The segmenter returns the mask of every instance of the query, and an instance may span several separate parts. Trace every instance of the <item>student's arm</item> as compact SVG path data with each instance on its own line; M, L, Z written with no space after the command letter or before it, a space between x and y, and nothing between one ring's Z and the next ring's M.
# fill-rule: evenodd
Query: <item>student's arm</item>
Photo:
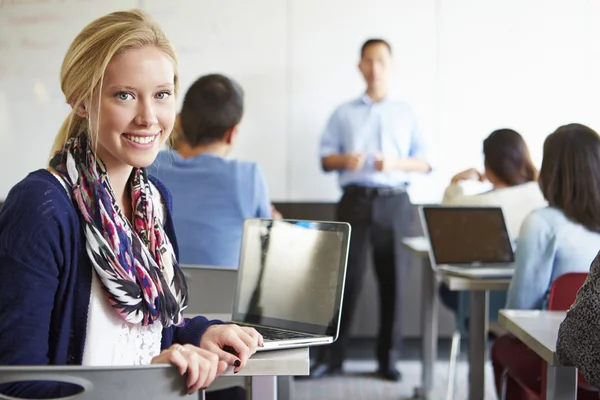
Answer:
M54 303L60 285L73 284L59 279L71 259L70 254L64 250L70 248L72 232L64 227L69 225L62 222L66 214L65 207L72 207L63 188L35 181L16 186L8 196L0 212L0 365L49 365L50 343L51 315L56 312L60 313L63 305ZM72 386L48 382L33 382L0 385L0 393L7 395L26 398L55 398L72 395L74 390ZM61 202L57 195L65 196ZM52 330L59 330L60 326L55 326Z
M515 259L516 263L515 270L508 292L506 309L542 309L544 298L550 288L556 249L556 239L553 231L544 218L538 213L534 211L523 222L518 238Z
M600 303L598 293L600 286L600 252L591 264L589 275L577 294L576 299L559 328L556 352L560 363L565 366L576 366L591 386L600 387L600 339L600 324L598 316L600 312Z
M255 217L260 218L272 218L273 215L272 210L273 206L272 206L267 185L266 180L259 165L254 163L253 168L254 183L255 193L254 204L256 204L256 212Z
M463 205L463 201L466 196L464 194L464 190L460 184L456 183L451 183L445 190L443 197L442 204L445 205Z

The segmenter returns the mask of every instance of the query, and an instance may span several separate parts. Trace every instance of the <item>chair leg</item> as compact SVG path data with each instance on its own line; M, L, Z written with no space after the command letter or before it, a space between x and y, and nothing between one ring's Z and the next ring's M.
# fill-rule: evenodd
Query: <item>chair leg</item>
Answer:
M460 353L460 348L461 334L459 330L455 330L453 333L452 340L450 358L448 372L448 378L447 387L446 400L452 400L454 396L455 383L456 379L456 373L458 357Z
M508 377L507 370L504 370L501 377L500 399L501 400L507 400L507 393Z

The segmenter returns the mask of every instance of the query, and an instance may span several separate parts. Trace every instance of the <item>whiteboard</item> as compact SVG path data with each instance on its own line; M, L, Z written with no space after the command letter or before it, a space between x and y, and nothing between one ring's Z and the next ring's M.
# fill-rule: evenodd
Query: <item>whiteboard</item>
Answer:
M264 171L274 201L336 201L340 193L335 175L321 172L317 146L328 117L339 104L358 97L365 88L357 69L358 53L362 42L369 37L383 37L392 43L395 65L392 87L393 96L407 101L416 112L431 152L435 170L429 176L416 176L411 193L414 202L438 201L450 177L461 169L482 166L481 141L493 130L508 126L524 134L536 163L540 164L543 139L559 125L578 121L600 130L600 115L595 94L600 91L600 49L594 39L600 36L600 2L592 0L372 0L174 0L0 0L0 199L31 170L45 167L53 139L68 111L59 86L59 71L63 56L75 35L95 18L112 11L138 7L147 11L159 21L179 53L182 94L198 76L218 71L238 80L245 90L245 112L233 156L258 162Z

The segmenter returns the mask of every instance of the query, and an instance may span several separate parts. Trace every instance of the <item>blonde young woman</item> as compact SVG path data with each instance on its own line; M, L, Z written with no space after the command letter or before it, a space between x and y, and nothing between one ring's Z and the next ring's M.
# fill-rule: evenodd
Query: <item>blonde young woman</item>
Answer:
M189 393L207 386L230 364L236 372L243 368L248 358L263 341L255 330L208 320L202 317L184 320L183 315L187 302L187 285L177 262L177 244L172 223L170 194L160 182L148 177L144 168L151 164L173 128L176 112L175 96L178 88L177 60L173 48L157 25L141 11L112 13L93 21L74 40L65 57L61 71L62 90L72 110L59 132L48 168L32 172L11 190L0 213L0 365L39 364L127 365L171 362L186 376ZM68 395L70 387L40 382L0 386L0 393L27 398L59 397ZM227 345L236 349L237 357L221 349Z

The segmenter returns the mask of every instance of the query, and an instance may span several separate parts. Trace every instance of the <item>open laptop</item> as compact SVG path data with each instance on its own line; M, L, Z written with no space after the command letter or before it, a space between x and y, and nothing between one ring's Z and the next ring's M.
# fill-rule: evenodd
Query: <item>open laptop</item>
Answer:
M424 231L429 243L429 251L431 263L434 268L458 275L474 278L494 278L511 277L514 270L514 253L510 236L508 232L501 207L464 207L442 206L420 206L419 210Z
M247 219L244 224L237 283L234 299L232 322L239 325L252 326L263 335L265 345L259 351L328 344L334 342L338 336L351 228L348 223L287 220Z

